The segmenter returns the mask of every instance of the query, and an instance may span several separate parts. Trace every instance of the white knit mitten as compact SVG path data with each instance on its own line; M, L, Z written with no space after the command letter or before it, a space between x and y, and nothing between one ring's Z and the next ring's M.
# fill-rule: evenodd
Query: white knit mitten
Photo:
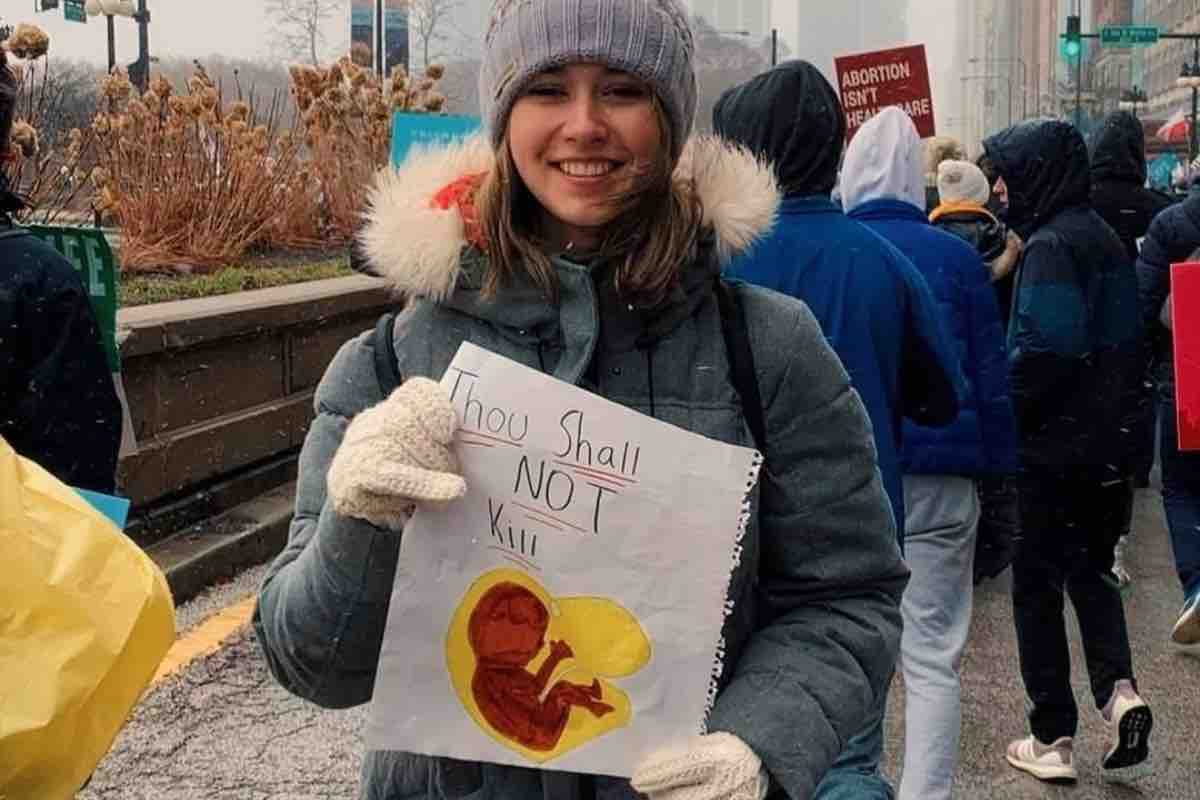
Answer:
M414 377L406 382L381 403L359 414L350 424L330 467L327 480L329 494L335 511L342 515L365 520L378 526L400 531L411 515L414 505L443 504L461 498L467 490L451 446L457 426L457 417L442 388L429 378Z
M719 732L693 738L684 745L663 749L646 758L634 772L631 782L634 789L652 800L763 800L770 782L758 756L738 737L728 733Z

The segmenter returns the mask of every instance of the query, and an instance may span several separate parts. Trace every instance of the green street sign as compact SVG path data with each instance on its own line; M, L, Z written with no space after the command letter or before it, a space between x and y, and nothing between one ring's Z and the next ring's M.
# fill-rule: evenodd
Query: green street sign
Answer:
M62 227L32 225L27 228L33 234L51 246L70 262L80 275L86 288L99 324L104 345L111 372L118 372L120 363L115 338L118 297L117 292L117 272L114 254L102 231L92 228Z
M86 23L87 17L84 0L63 0L64 18L68 21Z
M1135 46L1142 46L1154 44L1159 41L1159 28L1150 26L1105 26L1100 29L1100 40L1102 46L1130 47Z

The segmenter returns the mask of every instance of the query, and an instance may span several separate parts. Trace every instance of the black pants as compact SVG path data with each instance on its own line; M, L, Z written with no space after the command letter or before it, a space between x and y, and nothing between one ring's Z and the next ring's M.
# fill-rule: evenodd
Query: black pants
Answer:
M1133 500L1130 482L1101 483L1098 479L1044 474L1025 474L1018 483L1022 533L1013 565L1012 595L1022 674L1033 707L1030 713L1031 730L1038 740L1048 744L1063 736L1075 736L1079 716L1071 685L1070 660L1064 609L1064 592L1069 595L1079 622L1092 692L1098 709L1107 705L1117 680L1133 679L1131 652L1121 596L1111 576L1113 549Z

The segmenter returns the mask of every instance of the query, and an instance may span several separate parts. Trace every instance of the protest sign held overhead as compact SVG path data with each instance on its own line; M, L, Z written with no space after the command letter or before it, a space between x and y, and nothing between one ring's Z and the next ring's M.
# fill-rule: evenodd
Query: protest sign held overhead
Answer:
M756 452L683 431L466 343L441 380L461 423L455 444L469 494L446 508L420 510L404 531L367 734L369 747L478 761L627 777L642 757L667 742L702 733L720 675L727 586L737 565L761 458Z
M936 135L931 88L924 44L835 58L835 62L840 98L846 115L847 127L847 140L851 139L860 127L884 108L894 106L901 108L912 118L921 137L926 138Z

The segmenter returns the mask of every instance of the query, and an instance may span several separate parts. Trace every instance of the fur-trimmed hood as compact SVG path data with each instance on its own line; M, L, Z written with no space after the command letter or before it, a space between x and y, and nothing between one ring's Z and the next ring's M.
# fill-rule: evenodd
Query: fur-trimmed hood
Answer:
M484 138L475 137L461 144L416 154L398 168L386 168L378 174L368 196L367 220L358 241L373 270L404 295L442 301L451 295L457 283L468 230L456 205L442 211L433 199L447 187L465 177L489 172L494 166L494 154ZM695 137L686 145L675 174L691 181L704 210L703 224L713 232L722 262L743 251L771 229L781 198L772 169L755 158L745 150L712 137Z

